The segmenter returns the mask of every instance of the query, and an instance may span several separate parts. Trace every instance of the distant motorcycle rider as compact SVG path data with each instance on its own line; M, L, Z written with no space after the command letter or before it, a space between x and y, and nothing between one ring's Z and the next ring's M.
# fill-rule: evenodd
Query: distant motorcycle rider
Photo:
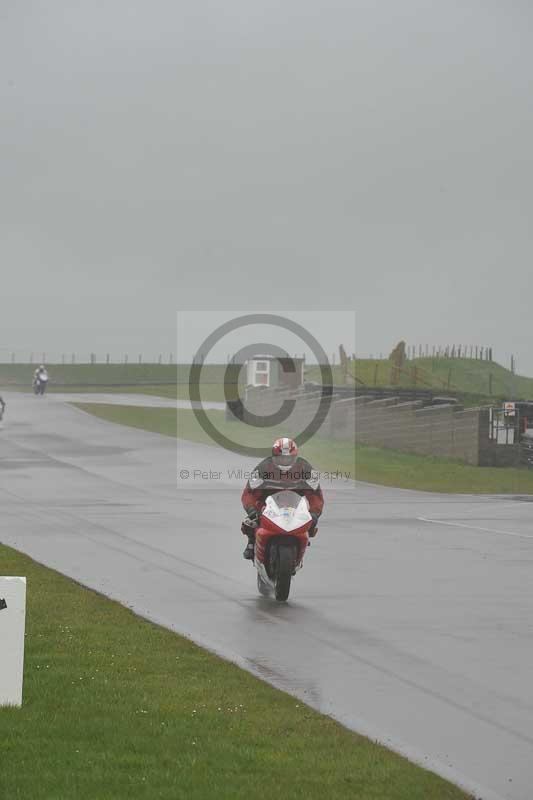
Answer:
M34 382L41 379L48 380L48 373L45 366L44 365L40 365L34 372Z
M317 522L323 510L324 500L320 486L318 472L303 458L298 456L298 447L292 439L284 437L276 440L272 448L272 455L260 462L250 476L242 495L241 501L247 515L240 529L248 538L248 543L242 556L249 561L254 559L255 531L261 511L268 496L283 490L292 490L307 498L311 515L313 519L313 524L309 531L309 536L314 537L317 531Z
M45 366L41 365L34 371L33 381L32 385L34 389L43 383L45 384L49 381L49 376Z
M0 422L2 421L6 406L6 404L1 395L0 398Z

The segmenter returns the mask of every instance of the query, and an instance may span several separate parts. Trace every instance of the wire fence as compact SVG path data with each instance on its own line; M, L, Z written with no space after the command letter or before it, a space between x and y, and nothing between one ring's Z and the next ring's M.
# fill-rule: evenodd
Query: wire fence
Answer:
M146 365L163 364L176 364L175 354L171 353L148 354L138 353L124 353L120 354L104 353L63 352L29 351L17 351L0 348L0 364L22 364L37 365L41 364L56 365L129 364L142 364Z
M472 359L493 362L493 349L491 346L467 344L454 344L440 345L418 344L418 345L406 345L406 357L411 360L418 358L445 358Z

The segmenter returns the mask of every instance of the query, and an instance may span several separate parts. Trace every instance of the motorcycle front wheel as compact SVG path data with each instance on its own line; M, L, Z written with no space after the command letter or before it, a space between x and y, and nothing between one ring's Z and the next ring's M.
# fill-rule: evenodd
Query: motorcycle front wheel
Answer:
M294 566L294 559L292 547L286 546L279 546L278 550L276 567L275 588L275 597L277 601L284 602L288 599L291 583L291 579Z

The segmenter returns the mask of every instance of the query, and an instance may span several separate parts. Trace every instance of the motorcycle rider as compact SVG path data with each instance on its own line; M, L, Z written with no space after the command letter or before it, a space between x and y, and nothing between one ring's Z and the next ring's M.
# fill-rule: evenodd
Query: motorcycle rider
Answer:
M6 404L1 395L0 398L0 422L2 421L6 406Z
M248 543L242 556L249 561L254 559L255 532L260 514L268 496L283 490L292 490L307 498L311 515L313 519L313 524L309 531L309 536L314 537L317 531L317 522L323 510L324 500L319 481L319 475L306 460L298 455L298 447L292 439L284 437L276 440L272 448L272 455L260 462L250 476L243 491L241 501L247 515L240 529L248 538Z
M34 380L39 379L42 377L46 380L48 379L48 374L45 366L41 364L35 371L34 374Z
M33 383L34 388L38 382L44 381L48 381L49 376L45 366L41 364L34 372Z

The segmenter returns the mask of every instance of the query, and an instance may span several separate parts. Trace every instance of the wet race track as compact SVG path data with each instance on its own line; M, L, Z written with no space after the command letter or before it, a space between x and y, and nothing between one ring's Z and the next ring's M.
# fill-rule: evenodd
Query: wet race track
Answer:
M11 394L0 440L0 541L130 606L134 611L188 636L312 705L463 785L485 799L529 800L533 795L533 504L512 498L431 495L339 481L323 484L327 504L319 535L308 552L304 569L295 579L289 604L283 605L256 595L254 568L240 557L245 539L239 534L243 480L228 472L251 468L254 463L212 447L183 442L179 443L179 469L189 469L189 477L178 478L176 441L165 437L100 421L66 404L63 397ZM221 474L217 478L194 477L195 469ZM155 397L127 401L160 404Z

